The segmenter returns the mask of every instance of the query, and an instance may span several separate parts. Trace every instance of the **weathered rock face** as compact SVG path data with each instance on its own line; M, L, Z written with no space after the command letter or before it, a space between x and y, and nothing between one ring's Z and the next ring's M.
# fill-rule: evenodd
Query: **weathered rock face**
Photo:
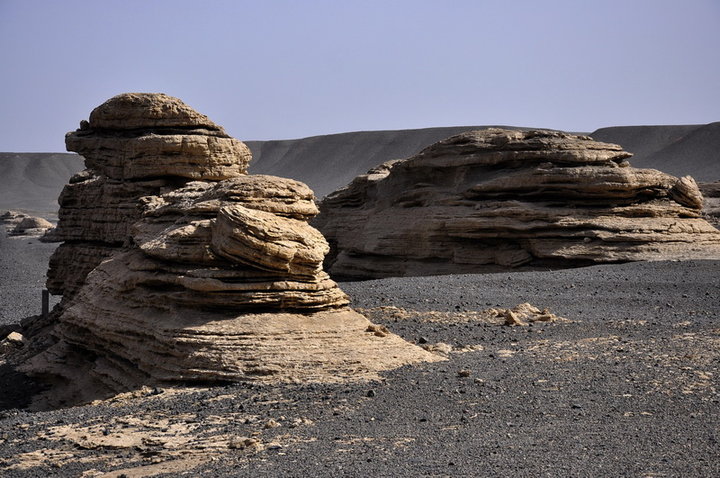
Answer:
M365 278L471 272L535 265L573 266L592 263L691 258L720 258L720 232L701 218L702 196L692 177L679 179L655 170L631 168L626 160L632 155L616 145L597 142L588 137L550 131L515 131L493 128L456 135L429 147L410 159L385 163L327 197L321 205L321 213L314 223L334 247L328 262L331 273L340 277Z
M206 165L198 164L184 176L116 177L136 159L118 146L110 156L107 148L88 147L88 155L97 153L94 172L83 173L63 192L60 235L73 247L62 252L51 269L55 277L75 284L66 291L53 332L59 342L27 362L22 369L37 375L60 377L91 389L119 391L151 383L242 380L341 380L374 377L377 372L415 362L439 358L389 333L377 334L368 319L348 308L348 298L321 268L329 247L323 236L307 222L318 213L312 190L298 181L270 176L242 174L248 157L238 141L232 140L235 158L223 158L225 179L204 173ZM90 137L107 134L99 125L123 131L123 118L139 129L144 120L131 106L116 113L108 105L119 101L117 97L92 112ZM131 95L128 102L149 108L148 123L152 128L179 127L174 121L164 121L158 105L144 96ZM199 157L158 156L151 166L154 171L172 170L176 174ZM173 100L166 109L184 120L211 131L212 123ZM149 190L162 191L153 195L141 194ZM185 181L198 176L203 181Z
M131 228L132 246L114 254L89 274L85 284L65 309L55 330L62 343L33 363L33 370L49 372L57 368L48 363L48 357L68 355L68 346L79 347L100 357L87 373L116 391L131 387L137 381L291 380L338 380L367 377L381 370L435 357L391 334L375 336L367 319L346 307L348 298L321 268L328 246L325 239L306 222L317 212L312 191L300 182L268 176L243 176L215 183L191 182L185 187L163 195L144 198L144 216Z
M48 239L63 242L51 259L47 287L54 294L73 295L82 284L86 275L105 258L122 245L128 236L130 225L140 218L139 197L160 194L177 188L192 180L217 181L244 174L251 157L249 149L241 142L227 135L223 129L175 98L162 94L129 93L115 96L92 111L89 122L81 121L81 128L66 135L67 149L82 154L88 169L74 176L59 197L60 208L58 228Z

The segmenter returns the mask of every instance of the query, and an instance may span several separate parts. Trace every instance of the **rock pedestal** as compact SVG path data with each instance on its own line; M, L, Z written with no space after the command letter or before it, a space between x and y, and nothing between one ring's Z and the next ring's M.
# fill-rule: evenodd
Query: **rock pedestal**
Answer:
M632 155L617 145L597 142L590 138L553 131L516 131L493 128L460 134L430 146L409 159L388 162L355 179L351 184L326 197L314 225L326 236L333 250L328 259L329 271L336 277L359 278L477 272L536 266L564 267L614 262L720 257L720 232L701 218L702 196L691 176L679 179L656 170L632 168L626 160Z

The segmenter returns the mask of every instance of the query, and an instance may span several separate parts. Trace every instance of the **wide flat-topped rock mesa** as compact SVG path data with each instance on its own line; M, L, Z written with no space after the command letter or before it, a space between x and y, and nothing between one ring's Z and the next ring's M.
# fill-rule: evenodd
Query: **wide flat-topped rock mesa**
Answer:
M61 284L68 276L74 293L59 305L53 334L59 341L24 364L22 370L38 375L82 383L90 381L102 389L117 391L131 389L139 384L249 380L274 381L333 381L374 377L378 371L420 361L433 361L439 358L374 325L348 307L348 298L321 268L329 246L321 234L307 223L318 212L312 190L298 181L271 176L243 174L251 155L239 140L212 135L221 130L177 100L164 95L132 94L113 98L92 113L90 127L68 135L68 145L93 158L86 162L93 168L74 181L64 193L58 234L91 258L82 267L94 266L83 278L61 250L51 266L51 282ZM107 241L100 253L93 256L89 234ZM189 124L191 133L157 135ZM118 201L101 199L108 190L119 190ZM136 193L153 189L159 193L140 197ZM101 214L106 218L101 224L92 224ZM146 150L145 140L154 146ZM71 393L82 393L78 386Z
M627 160L632 155L617 145L597 142L588 137L553 131L520 131L493 128L456 135L430 146L409 159L386 162L325 198L320 207L321 213L314 222L333 247L325 266L335 277L360 278L478 272L528 266L570 266L627 261L702 258L720 258L720 232L701 217L703 198L694 180L688 176L679 179L656 170L631 168Z

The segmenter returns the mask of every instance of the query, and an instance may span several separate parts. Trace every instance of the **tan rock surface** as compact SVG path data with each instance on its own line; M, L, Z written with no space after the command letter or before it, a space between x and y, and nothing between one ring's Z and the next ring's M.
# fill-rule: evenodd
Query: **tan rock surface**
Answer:
M40 236L44 234L55 227L52 223L43 218L31 216L26 216L21 218L20 218L10 232L10 235L17 236Z
M408 160L388 162L355 179L350 185L326 197L314 225L321 230L332 246L330 272L341 277L363 278L473 272L523 266L570 266L605 262L720 257L720 233L701 217L702 196L692 177L679 179L655 170L631 168L626 160L631 155L616 145L596 142L587 137L549 131L515 131L493 128L458 135L429 147Z
M85 283L66 305L53 332L61 341L23 366L34 375L63 376L69 381L77 380L77 367L94 388L121 392L143 384L186 381L264 380L271 381L368 379L380 371L419 361L439 360L434 356L388 332L381 337L367 331L372 324L364 317L348 308L348 298L322 270L323 256L328 247L323 237L303 220L284 215L307 216L312 204L308 195L299 195L293 203L288 193L282 202L276 197L259 198L274 191L305 191L305 186L295 181L274 177L275 186L264 192L258 187L274 179L266 176L249 176L212 183L195 183L161 196L144 198L145 214L132 228L132 246L116 252L90 272ZM255 191L249 199L236 194L240 191ZM77 365L68 371L67 362ZM92 361L81 355L91 353Z
M81 128L66 135L67 149L82 154L88 169L72 177L59 198L60 207L58 228L44 239L54 241L65 241L64 247L59 247L53 257L48 275L48 289L54 294L73 294L82 284L86 275L108 255L106 251L122 246L129 236L130 226L141 217L140 197L162 194L178 188L192 180L217 181L245 174L251 155L249 149L241 142L227 135L222 128L178 99L163 94L127 93L112 98L92 111L89 122L81 121Z
M54 236L64 241L51 260L47 288L65 297L54 313L57 320L51 331L57 342L21 365L23 371L71 385L52 391L68 403L91 400L104 394L129 390L148 384L245 380L284 381L329 381L376 378L379 371L421 361L434 361L440 358L406 342L388 331L380 336L367 331L373 325L363 316L348 308L349 299L321 268L329 247L323 236L307 222L318 212L312 190L298 181L269 176L243 174L250 154L242 147L219 150L201 147L197 150L175 149L175 140L167 141L158 128L183 128L182 134L172 136L183 143L243 145L177 100L165 96L128 94L113 98L92 113L89 125L68 136L68 146L84 154L90 168L74 177L61 195L60 225ZM146 140L159 149L137 149Z

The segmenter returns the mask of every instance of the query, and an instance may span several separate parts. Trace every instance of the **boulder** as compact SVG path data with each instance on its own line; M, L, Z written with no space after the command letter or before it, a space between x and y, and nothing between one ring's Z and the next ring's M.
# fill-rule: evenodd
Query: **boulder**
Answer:
M0 223L4 224L7 232L11 233L20 222L24 219L30 217L29 215L19 211L7 210L0 217Z
M7 224L10 236L41 236L48 231L53 229L55 225L43 218L27 215L23 213L19 213L12 211L7 211L0 219Z
M539 266L569 267L596 263L694 258L720 258L720 232L701 217L702 195L692 177L676 178L656 170L631 168L627 160L632 155L617 145L597 142L588 137L553 131L521 131L493 128L460 134L434 144L409 159L388 162L357 178L347 186L327 196L320 206L321 212L314 223L332 245L325 267L336 277L359 278L477 272Z

